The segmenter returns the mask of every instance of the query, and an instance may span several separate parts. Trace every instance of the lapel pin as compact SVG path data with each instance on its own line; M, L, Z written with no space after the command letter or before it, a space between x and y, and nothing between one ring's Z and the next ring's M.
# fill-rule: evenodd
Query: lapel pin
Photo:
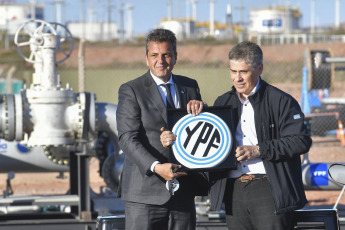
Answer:
M181 93L184 94L184 90L181 90Z

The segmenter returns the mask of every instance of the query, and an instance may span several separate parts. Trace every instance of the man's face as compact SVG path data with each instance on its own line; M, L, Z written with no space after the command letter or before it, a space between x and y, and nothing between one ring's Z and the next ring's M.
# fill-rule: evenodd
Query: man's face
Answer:
M169 79L174 66L176 63L177 58L174 52L173 47L170 43L171 42L150 42L148 46L148 52L146 58L146 63L149 68L154 75L160 78L166 83Z
M263 65L261 64L255 69L254 69L249 65L243 61L231 60L230 61L230 74L233 85L240 94L242 98L246 99L247 97L257 84L259 78L262 73L263 69Z

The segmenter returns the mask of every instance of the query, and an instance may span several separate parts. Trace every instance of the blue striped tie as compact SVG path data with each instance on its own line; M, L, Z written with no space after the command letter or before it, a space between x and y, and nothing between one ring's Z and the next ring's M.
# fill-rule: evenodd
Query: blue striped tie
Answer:
M165 84L161 84L162 86L166 88L167 93L166 100L166 107L169 109L175 109L175 107L173 99L171 93L171 89L170 91L171 84L169 83Z

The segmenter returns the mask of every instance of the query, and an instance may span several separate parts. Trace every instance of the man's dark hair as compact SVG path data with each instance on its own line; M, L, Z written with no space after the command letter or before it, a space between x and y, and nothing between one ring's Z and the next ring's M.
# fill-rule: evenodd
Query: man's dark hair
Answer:
M261 64L263 63L263 53L260 47L255 43L248 41L243 41L235 46L231 49L228 56L230 60L243 61L255 69Z
M174 52L175 56L177 54L176 43L176 38L174 33L169 30L165 29L154 29L156 30L152 30L148 35L146 41L146 56L148 53L148 47L150 42L170 42L173 47Z

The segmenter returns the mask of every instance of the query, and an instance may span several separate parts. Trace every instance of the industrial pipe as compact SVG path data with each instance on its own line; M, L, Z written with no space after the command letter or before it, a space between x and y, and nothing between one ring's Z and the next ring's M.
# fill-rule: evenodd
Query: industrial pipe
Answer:
M345 167L335 167L334 164L340 164L345 165L345 162L311 163L310 162L306 164L302 164L302 177L305 190L342 190L343 185L338 182L342 181L345 185Z

